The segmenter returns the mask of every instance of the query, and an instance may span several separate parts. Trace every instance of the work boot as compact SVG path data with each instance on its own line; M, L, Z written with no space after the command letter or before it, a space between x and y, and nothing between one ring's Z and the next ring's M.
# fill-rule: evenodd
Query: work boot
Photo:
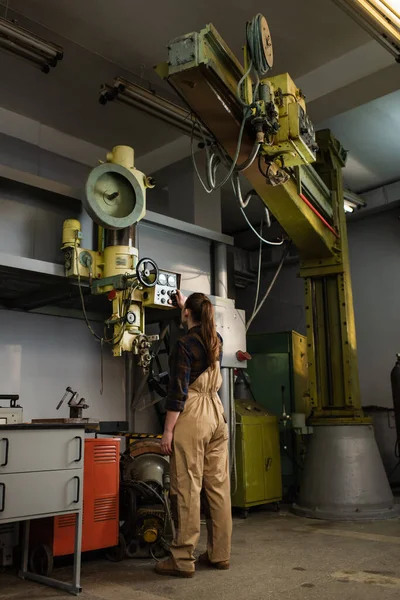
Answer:
M195 571L184 571L177 568L172 558L168 559L157 563L155 569L156 573L166 576L172 576L184 578L190 578L194 577Z
M230 567L230 562L228 561L212 562L209 558L208 552L206 551L199 556L198 561L200 564L220 570L228 570Z

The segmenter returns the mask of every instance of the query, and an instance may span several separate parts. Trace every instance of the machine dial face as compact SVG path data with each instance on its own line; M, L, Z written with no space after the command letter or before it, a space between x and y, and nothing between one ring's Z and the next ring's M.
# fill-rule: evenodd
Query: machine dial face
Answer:
M158 283L161 285L167 285L167 283L168 279L166 274L165 273L161 273L159 274Z
M127 319L128 324L131 324L135 323L136 319L136 315L132 312L128 312L126 316L126 321Z
M172 287L176 287L176 275L169 275L168 280L168 285Z

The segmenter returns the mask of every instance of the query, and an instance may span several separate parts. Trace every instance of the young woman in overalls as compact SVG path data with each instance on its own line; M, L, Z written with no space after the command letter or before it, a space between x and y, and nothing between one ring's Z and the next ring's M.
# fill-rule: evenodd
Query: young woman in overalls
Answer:
M171 548L171 558L156 564L156 572L163 575L183 577L193 577L195 572L195 559L194 554L200 535L200 513L201 495L206 516L208 536L207 551L199 557L199 563L219 569L229 569L232 527L228 451L228 429L222 405L218 395L222 382L220 363L222 352L222 340L216 331L213 307L208 297L201 293L196 293L186 298L178 291L177 299L183 325L187 326L188 333L178 341L170 361L170 379L167 403L167 414L161 446L164 453L171 456L171 505L176 525L176 533Z

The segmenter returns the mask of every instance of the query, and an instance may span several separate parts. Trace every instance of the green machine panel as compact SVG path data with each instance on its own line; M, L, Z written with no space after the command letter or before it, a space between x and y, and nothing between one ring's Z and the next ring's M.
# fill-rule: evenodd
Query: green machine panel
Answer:
M237 400L236 405L236 461L237 467L236 490L232 497L232 505L245 510L251 507L280 501L282 497L281 464L280 458L278 425L276 417L271 415L261 406L250 400Z
M289 415L295 412L305 413L308 417L308 406L306 394L308 389L308 376L307 343L306 337L292 331L290 332L253 334L247 337L247 348L253 358L248 362L247 371L250 378L252 392L257 403L281 420L284 408ZM299 481L298 453L296 448L295 437L290 420L285 424L281 421L279 426L280 434L280 446L284 495L286 496L296 489Z

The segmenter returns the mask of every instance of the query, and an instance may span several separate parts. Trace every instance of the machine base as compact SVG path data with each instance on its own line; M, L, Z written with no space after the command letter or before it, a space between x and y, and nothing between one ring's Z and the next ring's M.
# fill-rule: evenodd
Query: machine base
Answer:
M396 504L385 472L371 425L320 425L314 427L314 433L311 438L302 479L298 503L292 506L294 514L311 518L342 521L376 520L393 518L400 516L400 504Z

